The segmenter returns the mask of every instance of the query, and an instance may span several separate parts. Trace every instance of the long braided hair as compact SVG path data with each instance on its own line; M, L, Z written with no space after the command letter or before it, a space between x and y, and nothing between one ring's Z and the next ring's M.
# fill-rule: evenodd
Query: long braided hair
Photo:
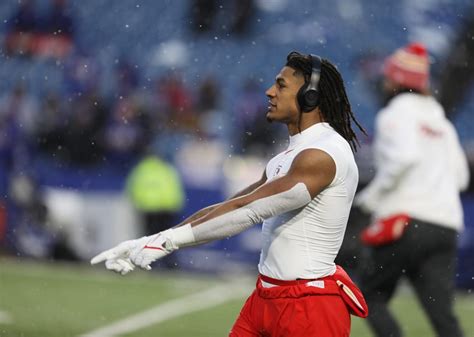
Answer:
M328 123L344 138L348 141L353 151L357 151L357 147L360 145L356 135L352 128L352 122L354 122L362 133L366 135L365 130L356 119L352 111L346 92L343 80L340 74L334 65L326 59L322 59L320 79L318 86L319 96L319 106L323 120ZM287 57L287 61L286 65L303 74L306 84L310 79L312 70L311 59L309 55L304 55L297 52L291 52Z

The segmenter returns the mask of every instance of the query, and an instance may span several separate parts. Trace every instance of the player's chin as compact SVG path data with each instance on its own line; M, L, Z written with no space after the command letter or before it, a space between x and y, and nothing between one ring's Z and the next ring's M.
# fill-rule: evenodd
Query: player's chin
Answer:
M268 114L267 112L266 117L267 122L271 123L272 121L273 123L273 120L269 112Z
M268 112L266 116L267 121L271 123L273 122L282 123L286 123L287 119L288 118L286 118L280 114L278 114L274 112Z
M266 118L269 123L270 121L270 123L278 120L277 115L271 110L269 110L266 115Z

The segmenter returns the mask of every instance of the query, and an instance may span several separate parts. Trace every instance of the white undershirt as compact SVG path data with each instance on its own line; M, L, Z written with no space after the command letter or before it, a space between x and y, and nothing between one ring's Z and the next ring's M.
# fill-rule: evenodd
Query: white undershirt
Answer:
M263 244L258 268L260 273L270 277L282 280L293 280L299 278L310 279L332 275L335 271L335 259L342 243L351 206L358 182L358 170L350 146L346 140L342 137L327 123L318 123L290 138L288 149L271 159L267 165L266 172L268 181L287 173L296 155L304 150L313 148L323 150L332 157L336 165L336 174L332 183L308 204L302 208L267 219L263 222L262 237Z

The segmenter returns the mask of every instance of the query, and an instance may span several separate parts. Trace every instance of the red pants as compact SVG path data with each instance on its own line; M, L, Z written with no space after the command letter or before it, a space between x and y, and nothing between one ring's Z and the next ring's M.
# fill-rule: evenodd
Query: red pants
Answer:
M349 337L351 321L349 309L340 294L340 290L335 280L330 277L311 282L307 280L289 281L281 281L268 279L264 276L260 276L257 281L256 289L247 300L229 335L231 337ZM262 278L268 283L279 285L278 286L266 288L262 285Z

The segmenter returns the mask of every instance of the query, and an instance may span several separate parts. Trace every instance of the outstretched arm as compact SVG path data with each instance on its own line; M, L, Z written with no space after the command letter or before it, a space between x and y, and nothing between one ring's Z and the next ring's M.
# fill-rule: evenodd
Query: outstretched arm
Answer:
M263 184L251 192L231 199L220 204L205 215L190 222L183 226L167 230L151 236L131 241L131 246L128 250L123 246L118 246L95 257L90 263L96 263L104 261L115 268L107 268L124 273L119 264L109 261L126 260L145 269L150 269L149 264L179 248L203 243L231 236L239 233L265 219L303 207L308 203L333 181L336 171L336 166L333 160L326 152L315 149L309 149L301 152L295 159L288 173L284 176Z
M288 173L284 176L273 180L261 186L250 193L226 201L204 216L189 223L195 238L195 242L180 242L181 246L192 245L232 236L266 219L304 206L308 203L325 188L331 183L335 175L336 169L334 161L328 154L320 150L312 149L301 152L295 159Z
M252 192L262 185L267 181L267 178L265 170L264 171L259 181L256 182L248 186L235 194L230 198L228 199L233 199L250 193Z
M206 215L221 205L222 203L211 205L200 210L196 212L187 218L174 227L180 227L202 217ZM257 188L264 184L267 179L265 171L264 171L260 180L248 186L231 197L230 199L236 198L241 196L253 192Z

